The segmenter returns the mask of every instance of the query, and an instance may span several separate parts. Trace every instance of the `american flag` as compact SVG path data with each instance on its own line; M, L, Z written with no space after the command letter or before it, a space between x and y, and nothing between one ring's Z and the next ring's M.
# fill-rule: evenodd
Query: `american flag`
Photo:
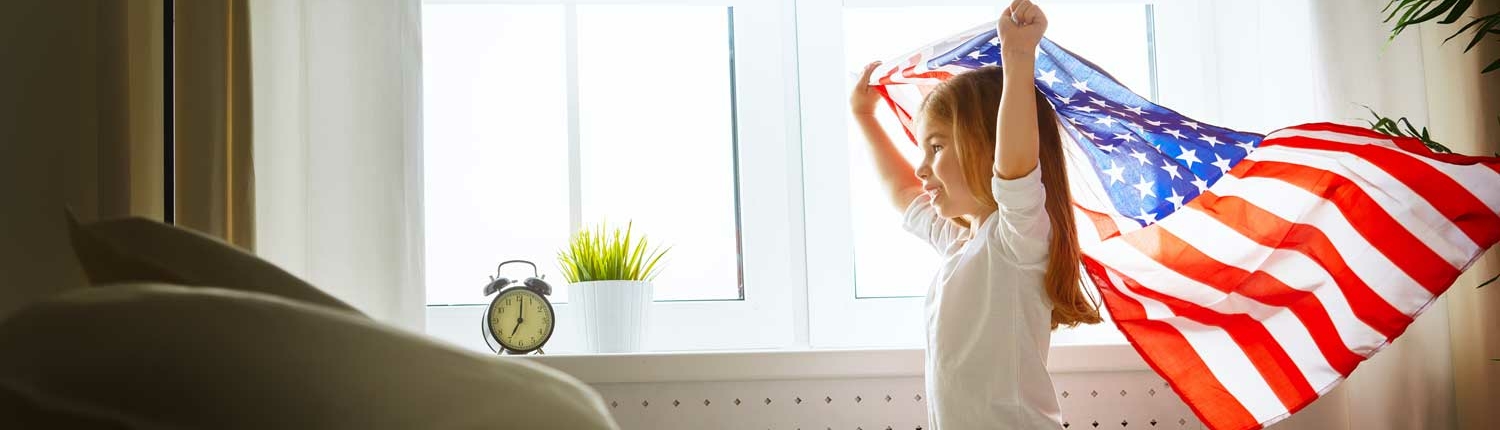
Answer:
M1325 123L1291 126L1264 136L1201 123L1137 95L1091 63L1044 39L1038 50L1035 84L1056 109L1064 136L1086 278L1097 288L1111 319L1150 366L1158 372L1208 427L1216 429L1255 429L1271 425L1310 404L1395 338L1500 236L1500 158L1434 154L1415 139L1390 137L1357 127ZM1000 65L999 41L990 22L882 64L870 78L906 127L927 93L944 79L979 67Z

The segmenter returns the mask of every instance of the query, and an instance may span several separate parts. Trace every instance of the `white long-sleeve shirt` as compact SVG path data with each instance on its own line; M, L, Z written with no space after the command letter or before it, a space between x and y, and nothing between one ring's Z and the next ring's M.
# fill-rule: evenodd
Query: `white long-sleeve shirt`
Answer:
M905 228L928 242L945 257L927 292L925 304L926 327L925 382L928 404L928 430L1029 429L1060 429L1061 419L1055 391L1045 367L1050 341L1051 302L1044 289L1043 278L1049 255L1050 226L1039 167L1025 176L1011 180L992 178L992 191L999 207L976 227L965 228L937 215L926 194L915 199L905 212Z

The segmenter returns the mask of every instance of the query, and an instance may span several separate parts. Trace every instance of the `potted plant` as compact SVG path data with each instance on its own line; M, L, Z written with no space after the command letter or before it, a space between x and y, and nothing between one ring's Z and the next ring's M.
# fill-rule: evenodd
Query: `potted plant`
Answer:
M633 234L633 221L623 230L600 224L591 229L586 227L573 235L565 249L559 252L558 261L565 279L570 283L569 300L581 315L583 336L588 350L594 352L633 352L642 350L653 296L653 280L659 273L658 264L667 251L659 248L649 249L647 238Z

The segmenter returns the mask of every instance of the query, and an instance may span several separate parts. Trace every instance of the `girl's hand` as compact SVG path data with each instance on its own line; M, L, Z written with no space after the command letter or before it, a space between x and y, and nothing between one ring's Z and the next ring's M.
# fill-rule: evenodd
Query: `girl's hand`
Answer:
M852 113L857 116L866 115L874 115L876 107L881 99L881 95L868 84L873 71L880 64L879 60L866 65L862 75L855 84L850 97L850 102Z
M997 28L1003 51L1007 53L1029 54L1033 55L1047 27L1048 22L1045 15L1040 8L1028 0L1013 0L1011 5L1003 11L998 21Z

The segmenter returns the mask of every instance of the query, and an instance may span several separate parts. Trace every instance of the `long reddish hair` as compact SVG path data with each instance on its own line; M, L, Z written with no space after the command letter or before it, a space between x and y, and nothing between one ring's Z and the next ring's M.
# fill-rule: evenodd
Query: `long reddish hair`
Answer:
M1080 255L1068 176L1065 165L1062 141L1055 111L1041 93L1035 95L1039 136L1039 165L1046 195L1045 208L1050 220L1052 230L1047 268L1044 277L1045 288L1053 306L1051 321L1052 328L1102 322L1097 303L1083 289L1080 271ZM997 116L1002 92L1003 69L996 67L984 67L949 79L936 87L926 98L921 109L926 126L949 126L954 140L949 149L955 151L964 179L974 196L986 210L998 210L998 204L990 193L997 133ZM968 227L966 220L954 217L953 221Z

